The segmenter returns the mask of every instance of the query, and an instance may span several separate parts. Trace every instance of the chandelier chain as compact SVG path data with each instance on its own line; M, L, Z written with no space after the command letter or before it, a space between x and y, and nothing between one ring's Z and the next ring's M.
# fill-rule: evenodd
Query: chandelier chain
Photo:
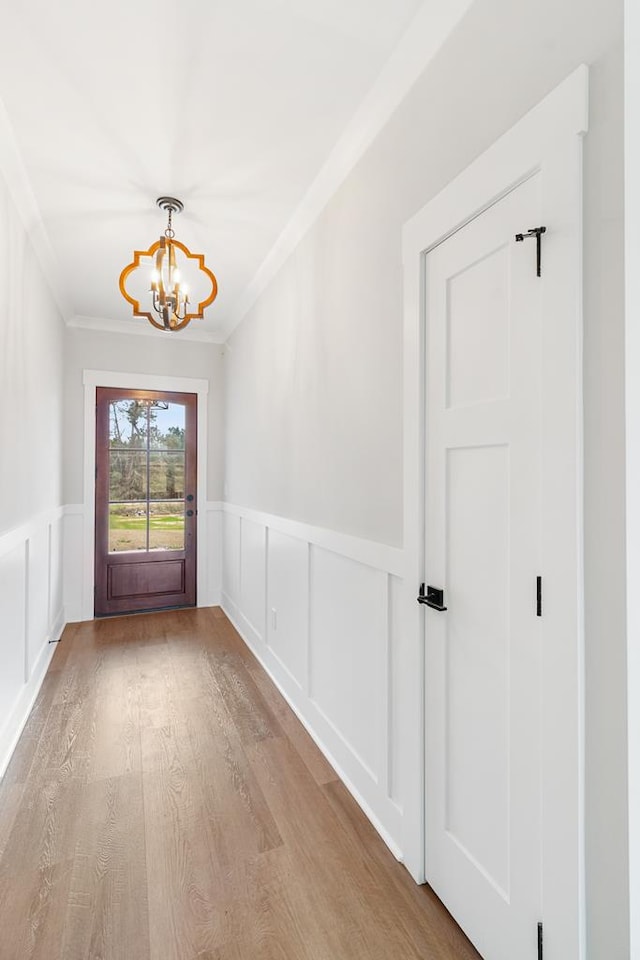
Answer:
M165 236L170 239L173 239L175 236L175 232L172 228L172 223L173 209L170 205L168 208L168 218L167 227L165 230Z

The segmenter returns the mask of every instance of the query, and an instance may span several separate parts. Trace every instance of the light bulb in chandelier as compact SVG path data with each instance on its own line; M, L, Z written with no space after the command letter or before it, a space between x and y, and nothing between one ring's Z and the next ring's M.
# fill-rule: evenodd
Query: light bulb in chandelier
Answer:
M175 238L173 227L173 215L184 210L181 201L170 197L160 197L156 202L160 208L167 211L168 219L164 235L146 251L135 251L133 261L121 272L119 284L122 295L133 306L133 316L144 317L154 326L164 331L176 331L182 329L193 319L201 319L205 308L211 304L217 295L217 282L215 276L204 264L204 255L191 253L187 247ZM154 312L141 308L141 300L127 290L127 282L141 266L140 260L147 257L152 259L153 267L150 273L148 292L148 304ZM195 268L200 279L196 288L206 294L197 304L197 309L191 306L187 284L183 281L184 271L183 266Z

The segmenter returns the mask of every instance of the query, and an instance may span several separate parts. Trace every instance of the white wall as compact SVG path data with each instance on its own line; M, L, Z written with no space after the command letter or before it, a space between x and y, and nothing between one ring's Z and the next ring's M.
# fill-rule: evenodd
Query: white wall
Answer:
M63 324L43 276L28 236L2 175L0 177L0 351L0 776L16 741L55 647L48 642L59 638L63 625L62 562L62 416ZM0 154L5 155L6 142L2 141Z
M590 65L592 90L590 129L585 146L585 444L587 823L587 892L589 957L621 960L628 957L625 675L623 187L622 58L622 0L544 0L532 5L507 0L478 0L231 338L226 353L226 499L237 505L395 547L402 544L402 224L581 62ZM358 656L367 627L364 616L342 633L343 657ZM362 661L351 695L362 701L368 684L376 683L377 669ZM391 703L392 718L400 721L400 703ZM338 731L346 736L346 719Z

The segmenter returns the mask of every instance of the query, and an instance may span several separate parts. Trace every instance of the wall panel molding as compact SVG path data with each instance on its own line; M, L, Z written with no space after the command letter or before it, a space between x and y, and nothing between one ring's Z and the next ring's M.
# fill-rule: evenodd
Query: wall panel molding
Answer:
M62 551L64 507L57 507L37 515L19 526L0 534L0 607L3 612L3 629L0 635L0 661L4 665L0 682L0 778L4 772L34 703L55 648L55 642L60 639L65 623L63 600Z
M403 814L399 791L402 747L397 737L399 704L394 692L394 650L402 639L395 634L400 621L392 616L392 574L403 570L403 551L235 505L222 504L224 534L222 608L397 858L403 859Z

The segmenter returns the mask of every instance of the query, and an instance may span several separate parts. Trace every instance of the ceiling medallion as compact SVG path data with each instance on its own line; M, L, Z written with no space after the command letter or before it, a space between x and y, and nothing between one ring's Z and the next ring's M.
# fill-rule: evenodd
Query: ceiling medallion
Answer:
M162 236L145 251L134 251L134 260L124 268L120 276L119 283L121 294L132 305L134 317L145 317L153 326L166 331L177 331L184 328L193 319L202 319L204 310L212 303L218 292L217 282L213 273L205 266L204 255L191 253L184 244L176 240L172 224L173 215L182 211L185 207L180 200L164 196L157 199L157 206L166 211L168 216L167 226ZM149 293L152 312L141 309L140 301L126 291L126 283L132 273L141 267L141 258L151 258L153 263ZM189 297L187 284L183 280L184 269L179 267L188 267L194 261L201 281L204 275L206 297L194 309Z

